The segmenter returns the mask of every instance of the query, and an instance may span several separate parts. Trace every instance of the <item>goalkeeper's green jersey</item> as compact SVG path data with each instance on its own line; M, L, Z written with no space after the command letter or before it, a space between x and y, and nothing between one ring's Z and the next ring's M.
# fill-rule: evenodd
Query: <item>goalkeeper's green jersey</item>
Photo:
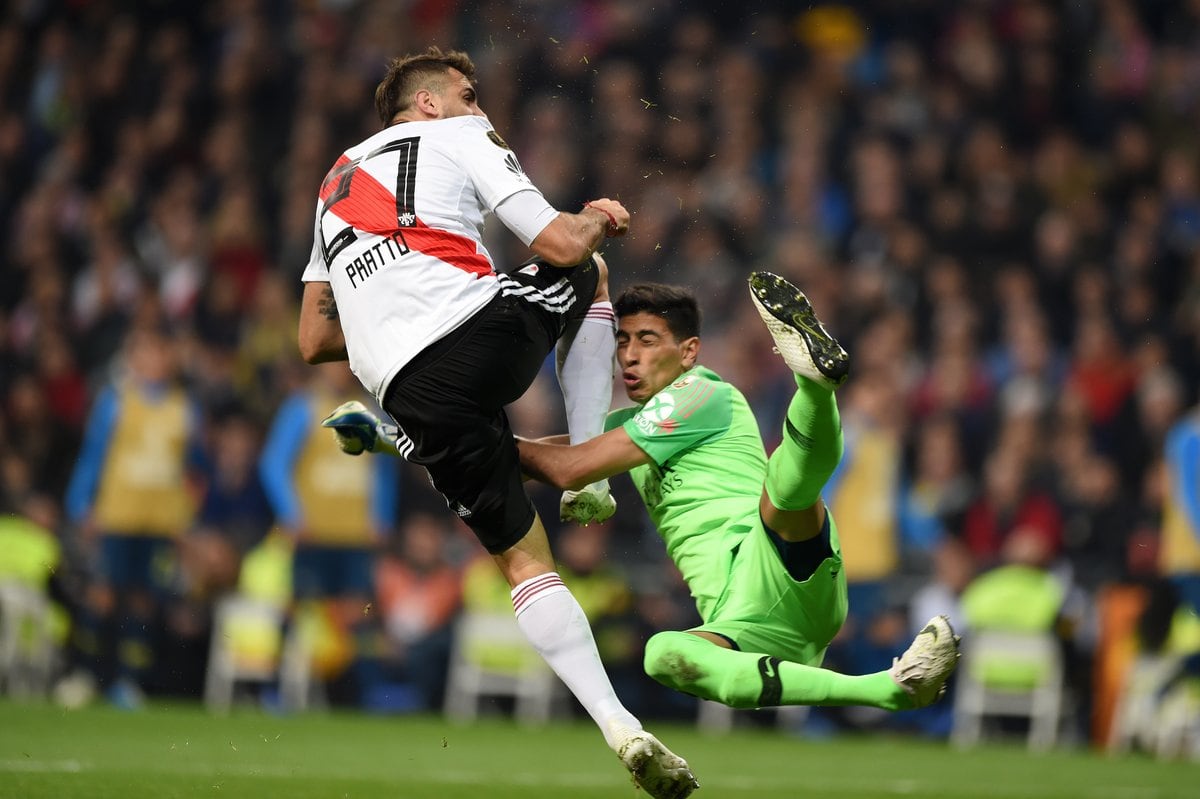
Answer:
M618 410L608 414L607 430L622 426L634 442L652 459L652 463L632 469L631 476L668 551L687 582L703 619L708 619L728 580L733 552L755 522L766 471L766 455L755 417L742 393L710 370L698 364L640 406Z

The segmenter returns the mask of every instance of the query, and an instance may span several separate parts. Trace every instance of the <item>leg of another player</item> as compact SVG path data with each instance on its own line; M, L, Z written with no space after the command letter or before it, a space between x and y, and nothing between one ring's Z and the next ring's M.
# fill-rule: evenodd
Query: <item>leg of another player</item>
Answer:
M640 721L624 707L616 696L598 653L588 621L582 609L556 572L545 530L540 518L535 516L531 530L516 544L494 558L512 587L512 597L518 624L527 638L584 707L603 733L606 741L630 771L638 785L654 799L684 799L698 786L686 762L643 729Z
M639 730L642 724L618 701L599 656L588 621L582 609L556 572L545 529L539 517L535 516L532 528L518 543L494 558L511 586L514 609L520 627L532 644L578 699L609 740L612 722Z
M608 289L608 270L603 258L597 253L593 258L599 273L595 294L585 314L578 322L567 329L556 345L556 371L563 395L571 444L582 443L602 433L611 401L616 344L614 332L615 317ZM578 491L564 492L560 511L563 519L580 522L603 521L611 516L616 507L610 496L608 480L601 480Z

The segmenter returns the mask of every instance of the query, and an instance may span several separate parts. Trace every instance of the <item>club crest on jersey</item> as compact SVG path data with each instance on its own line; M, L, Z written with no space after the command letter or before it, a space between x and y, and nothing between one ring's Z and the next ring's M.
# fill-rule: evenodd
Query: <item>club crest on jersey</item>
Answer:
M673 395L660 393L651 398L634 418L635 423L640 430L647 435L653 435L660 432L669 432L677 426L677 422L671 417L675 409L675 401Z
M486 134L488 139L497 146L506 150L511 150L511 149L499 134L493 130L489 130Z

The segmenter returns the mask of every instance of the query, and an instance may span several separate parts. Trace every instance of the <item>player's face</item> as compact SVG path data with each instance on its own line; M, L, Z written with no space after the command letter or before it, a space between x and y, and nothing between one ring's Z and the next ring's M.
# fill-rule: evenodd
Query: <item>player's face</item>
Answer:
M637 404L644 403L694 365L699 347L699 339L694 337L678 341L660 316L645 311L621 317L617 334L617 358L622 371L621 375L627 396Z
M486 117L485 113L479 108L475 88L463 73L455 69L449 68L449 77L444 90L438 94L441 106L441 118L447 118L470 115Z

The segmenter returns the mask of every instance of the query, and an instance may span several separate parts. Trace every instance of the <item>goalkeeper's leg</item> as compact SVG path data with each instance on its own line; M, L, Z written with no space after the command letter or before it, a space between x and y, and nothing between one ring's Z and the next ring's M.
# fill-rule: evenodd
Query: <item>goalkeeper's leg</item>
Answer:
M895 711L925 706L939 699L958 659L958 642L945 616L934 617L889 670L863 675L846 675L759 653L733 650L726 642L709 633L663 632L652 637L645 648L646 673L671 688L737 708L800 705L865 705Z

